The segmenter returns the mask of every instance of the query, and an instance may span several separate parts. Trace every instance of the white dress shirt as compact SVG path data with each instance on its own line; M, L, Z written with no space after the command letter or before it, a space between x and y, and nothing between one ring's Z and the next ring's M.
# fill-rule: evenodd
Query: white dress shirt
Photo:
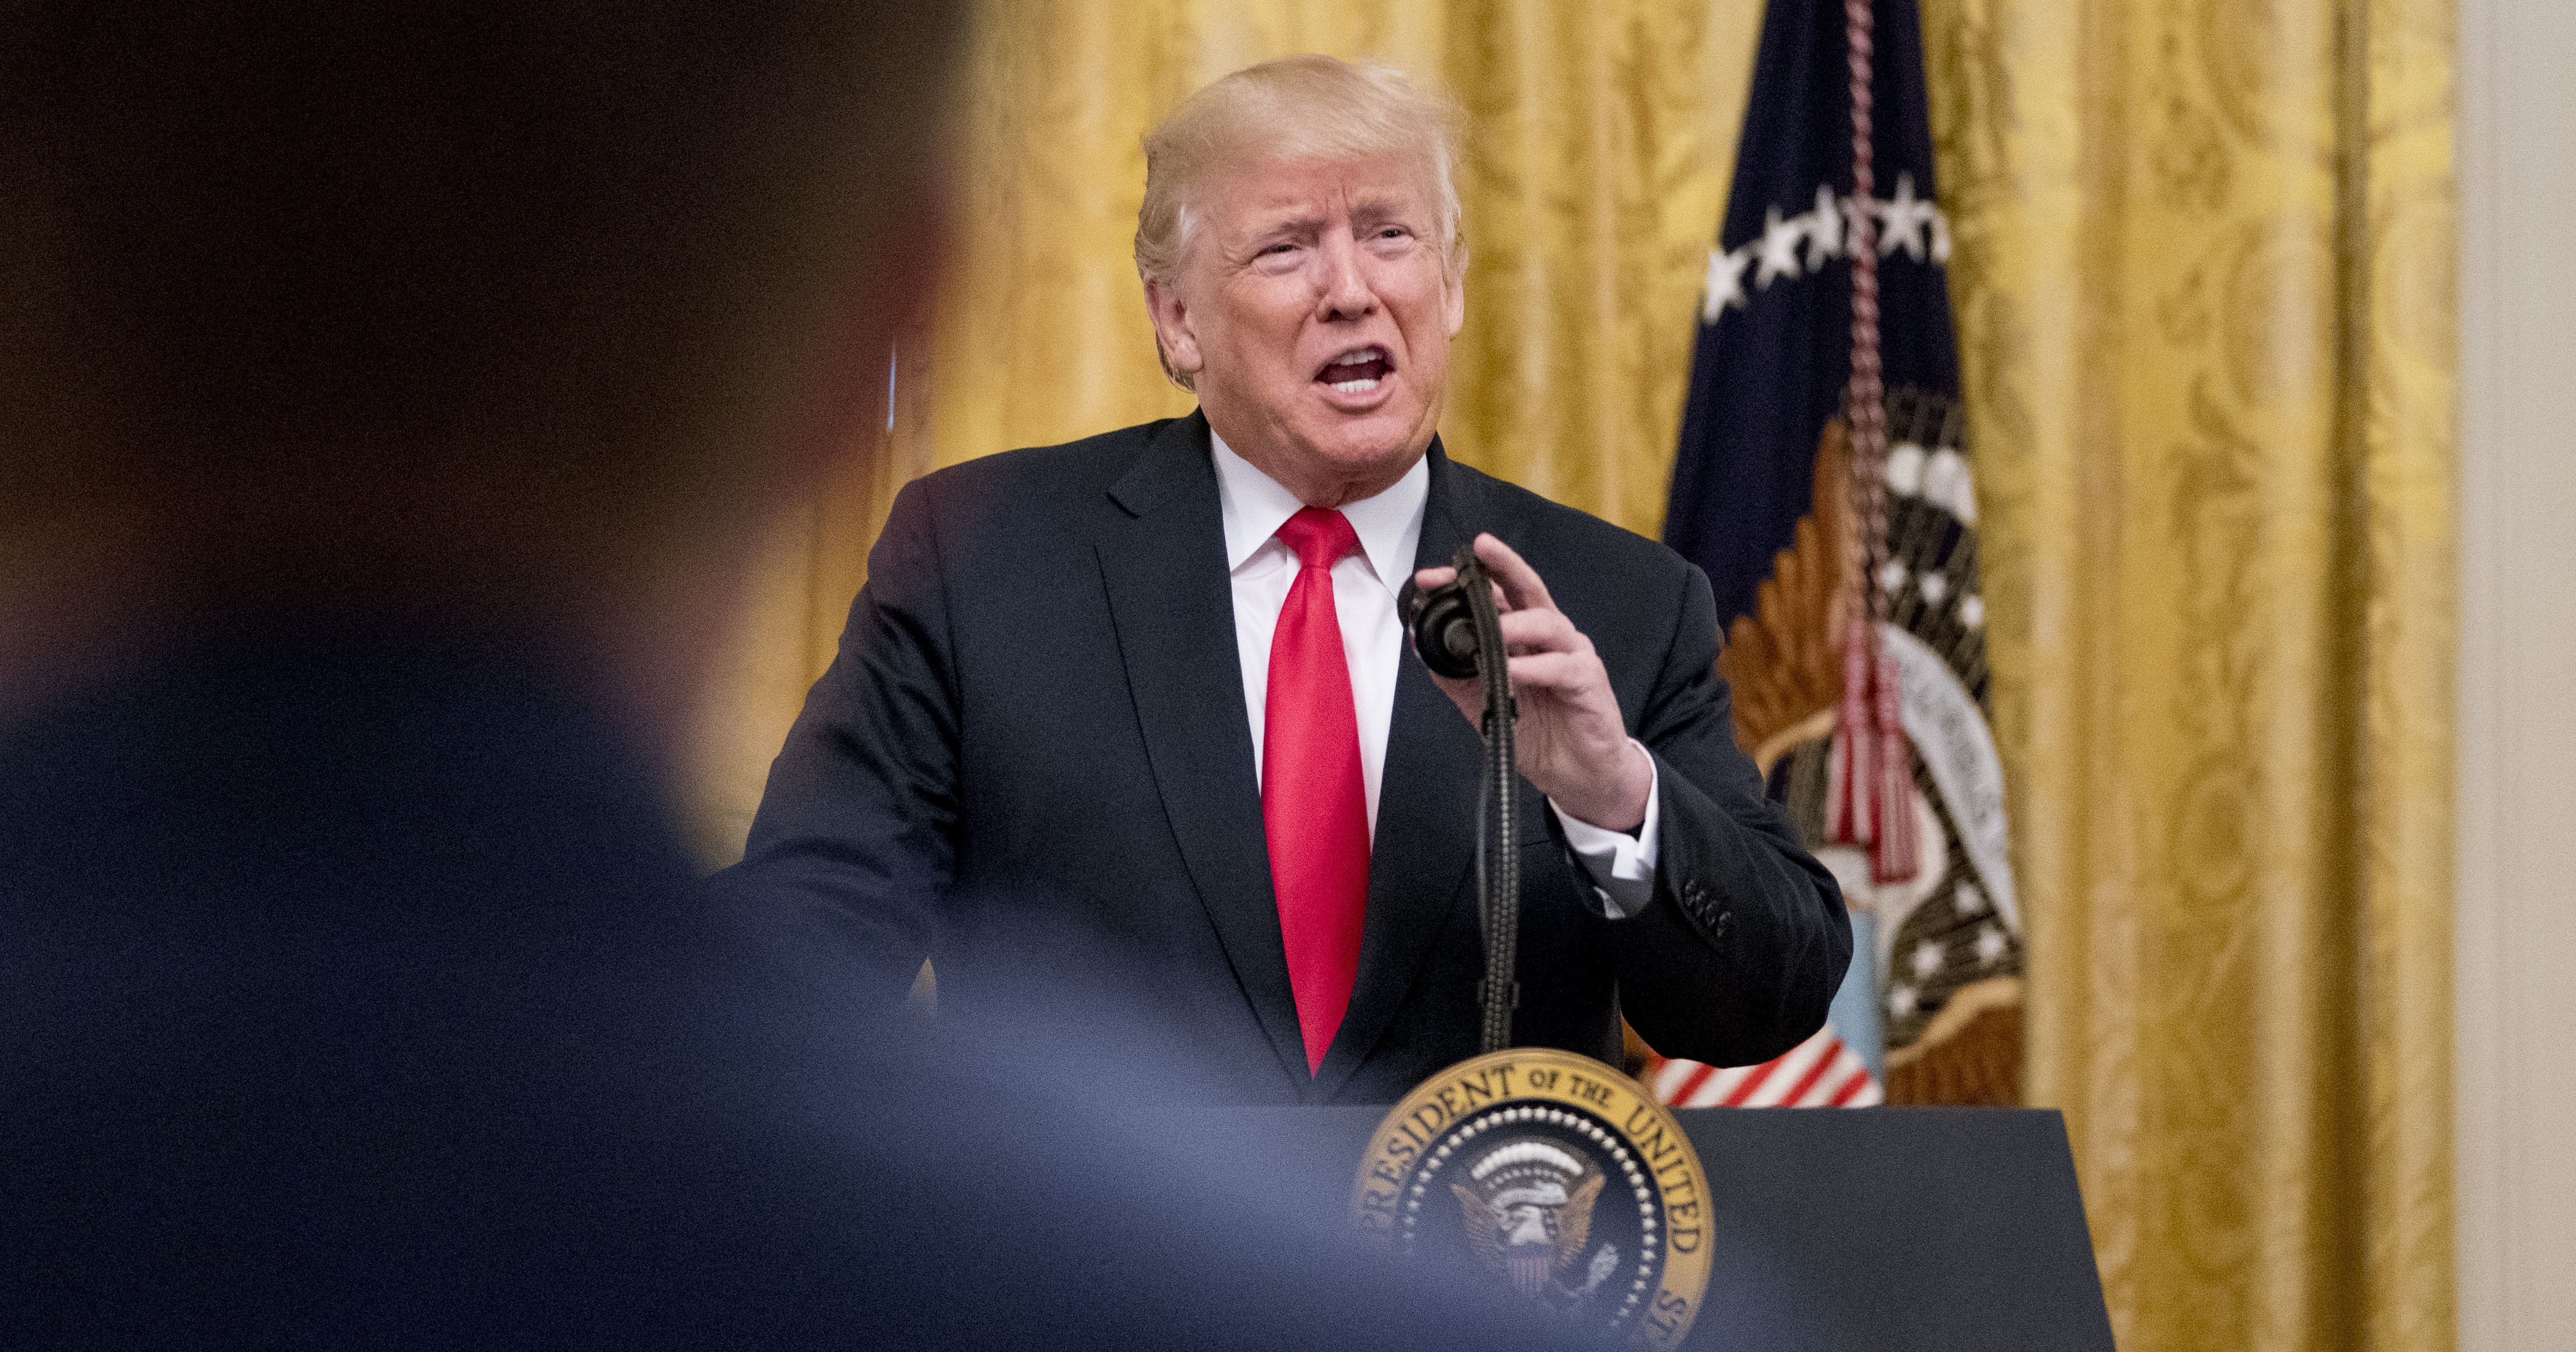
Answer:
M1363 550L1338 562L1332 572L1334 598L1353 696L1368 817L1373 838L1397 681L1406 641L1396 601L1411 572L1427 504L1429 467L1426 457L1381 494L1341 506ZM1274 629L1300 567L1296 557L1274 533L1305 504L1212 433L1239 654L1256 774L1262 770L1268 669ZM1603 913L1614 919L1636 914L1651 900L1657 854L1659 781L1650 790L1644 821L1635 836L1582 822L1550 804L1591 881Z

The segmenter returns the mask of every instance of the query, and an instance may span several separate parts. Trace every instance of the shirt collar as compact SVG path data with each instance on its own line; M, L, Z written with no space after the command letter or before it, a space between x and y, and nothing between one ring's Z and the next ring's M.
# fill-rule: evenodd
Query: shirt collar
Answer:
M1399 592L1410 575L1427 504L1429 468L1426 453L1395 484L1371 497L1344 504L1339 510L1352 525L1371 568L1391 592ZM1304 504L1296 496L1230 448L1211 428L1210 434L1219 487L1229 573L1240 570Z

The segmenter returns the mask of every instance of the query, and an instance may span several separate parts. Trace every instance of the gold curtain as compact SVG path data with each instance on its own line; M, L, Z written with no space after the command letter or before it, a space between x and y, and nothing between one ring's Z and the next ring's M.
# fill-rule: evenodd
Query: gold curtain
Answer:
M2453 1343L2449 1127L2453 364L2450 4L2431 0L1926 0L1927 49L1954 255L1971 437L1981 468L1994 679L2030 926L2030 1101L2066 1109L2104 1277L2124 1349L2448 1348Z
M1984 536L1994 682L2030 939L2030 1102L2066 1109L2118 1338L2128 1350L2450 1347L2449 953L2452 388L2450 7L2446 0L1921 0ZM1644 533L1659 527L1705 255L1724 197L1762 6L1755 0L987 0L980 11L960 132L950 272L933 326L892 352L894 405L869 458L780 532L702 726L692 808L709 859L737 854L770 755L831 650L893 488L929 467L1187 410L1156 368L1128 246L1142 185L1141 132L1192 88L1245 62L1303 49L1381 57L1453 90L1472 115L1461 188L1471 251L1468 308L1443 435L1462 458Z

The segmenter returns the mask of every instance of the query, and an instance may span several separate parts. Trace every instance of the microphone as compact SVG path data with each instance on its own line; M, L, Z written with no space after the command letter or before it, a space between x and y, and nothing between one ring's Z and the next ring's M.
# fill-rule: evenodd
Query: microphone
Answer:
M1467 567L1461 566L1458 579L1424 594L1407 583L1411 636L1416 651L1432 672L1454 679L1472 679L1479 673L1479 652L1474 615L1466 593ZM1483 582L1481 567L1477 569L1479 583Z

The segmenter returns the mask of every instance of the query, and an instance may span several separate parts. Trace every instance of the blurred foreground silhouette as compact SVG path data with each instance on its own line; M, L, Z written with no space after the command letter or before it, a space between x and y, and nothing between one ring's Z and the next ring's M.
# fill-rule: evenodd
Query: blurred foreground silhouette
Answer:
M609 7L266 4L14 7L0 64L0 304L0 714L0 1341L13 1345L1236 1345L1511 1342L1338 1247L1335 1181L1269 1178L1262 1143L1175 1140L1133 1067L1187 1081L1186 1062L1100 1004L1077 1054L927 1025L850 993L850 959L809 935L767 931L708 902L666 820L668 750L752 541L880 408L870 372L935 262L940 126L955 27L946 5L670 2Z

